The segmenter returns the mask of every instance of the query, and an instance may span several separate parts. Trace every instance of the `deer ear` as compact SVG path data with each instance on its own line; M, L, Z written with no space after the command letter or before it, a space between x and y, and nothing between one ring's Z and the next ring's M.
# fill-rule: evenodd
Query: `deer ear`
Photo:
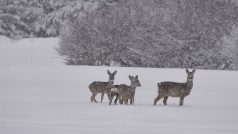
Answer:
M116 70L113 72L114 76L117 72L117 70Z
M189 71L186 67L186 72L188 75Z
M111 74L109 70L106 71L108 72L106 73Z
M133 77L129 75L129 79L131 80L132 78Z
M136 75L135 78L138 79L138 75Z
M192 73L195 73L196 71L196 69L193 69Z

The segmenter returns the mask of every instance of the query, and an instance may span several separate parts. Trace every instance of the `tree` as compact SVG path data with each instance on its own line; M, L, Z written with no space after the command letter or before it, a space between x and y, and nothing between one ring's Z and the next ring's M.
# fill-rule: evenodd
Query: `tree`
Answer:
M232 56L223 53L225 50L220 43L222 38L229 35L232 27L236 27L238 18L237 13L237 4L230 0L224 1L216 0L212 1L194 0L157 0L159 1L150 0L146 1L142 0L121 0L116 2L111 2L103 1L99 2L96 9L86 13L81 17L70 23L66 33L61 35L61 41L59 50L60 54L67 57L66 61L70 64L108 65L131 66L158 67L191 67L217 69L226 69L230 66L225 64L231 64L233 59ZM229 52L236 53L232 52L229 48Z

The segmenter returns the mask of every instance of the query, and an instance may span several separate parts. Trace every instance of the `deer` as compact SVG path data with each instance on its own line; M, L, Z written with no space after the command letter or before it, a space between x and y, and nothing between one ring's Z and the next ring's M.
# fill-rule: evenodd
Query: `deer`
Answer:
M101 93L101 103L102 103L104 96L105 92L107 94L109 101L110 99L109 95L110 91L109 93L111 87L114 85L114 79L115 75L117 72L118 71L114 71L112 74L108 69L107 71L108 76L109 74L109 78L108 82L104 82L96 81L92 82L89 86L90 91L92 92L91 101L92 102L98 103L97 102L97 100L95 98L98 93Z
M115 106L117 103L117 101L119 98L120 104L124 104L123 103L127 105L128 104L128 100L130 100L130 102L131 106L134 102L135 92L136 88L141 86L141 85L138 79L138 76L136 76L134 77L129 75L129 78L131 82L131 85L130 86L123 84L119 85L115 85L111 88L110 93L110 98L109 105L111 105L112 101L114 96L116 96L116 99L114 101Z
M166 105L167 105L168 96L169 97L180 97L179 106L183 106L184 98L189 95L193 87L193 84L194 74L196 70L194 68L190 73L188 69L186 69L187 76L187 80L186 83L180 83L167 81L158 83L157 85L158 87L158 95L154 100L154 107L158 101L162 98L163 98L163 104Z

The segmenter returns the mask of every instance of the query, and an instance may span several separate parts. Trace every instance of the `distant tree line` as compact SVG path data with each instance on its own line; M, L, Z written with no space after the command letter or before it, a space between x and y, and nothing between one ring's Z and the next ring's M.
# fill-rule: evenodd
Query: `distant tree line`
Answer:
M59 36L61 29L69 20L74 18L78 16L83 5L82 3L90 0L0 0L0 34L8 37L16 39L34 37L54 37ZM93 1L89 3L94 3Z
M213 0L209 1L201 0L0 0L0 34L15 39L34 37L56 37L60 36L60 44L57 50L65 60L67 64L76 65L95 65L118 66L177 68L192 67L207 69L227 69L238 70L238 4L237 0Z
M103 1L98 2L96 7L92 11L86 8L81 10L80 15L68 22L61 31L60 36L61 41L57 50L64 58L67 64L76 65L95 65L118 66L148 67L175 68L182 68L186 67L208 69L230 69L237 70L238 68L238 4L236 0L146 0L131 0Z

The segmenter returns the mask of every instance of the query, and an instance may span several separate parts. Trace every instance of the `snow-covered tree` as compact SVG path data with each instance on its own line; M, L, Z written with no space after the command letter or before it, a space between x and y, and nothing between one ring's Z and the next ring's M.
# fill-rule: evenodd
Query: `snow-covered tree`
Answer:
M152 0L120 0L118 1L100 1L95 9L87 13L82 17L69 24L68 32L61 35L61 41L59 50L60 54L67 57L66 61L70 64L110 65L129 66L160 67L191 67L217 69L228 69L233 60L230 55L223 54L225 50L235 54L236 52L222 47L228 43L219 44L224 37L229 36L232 32L232 28L237 27L238 18L237 14L237 3L231 0L215 0L211 1L195 0L160 0L156 1ZM72 50L72 46L77 49L77 51Z

